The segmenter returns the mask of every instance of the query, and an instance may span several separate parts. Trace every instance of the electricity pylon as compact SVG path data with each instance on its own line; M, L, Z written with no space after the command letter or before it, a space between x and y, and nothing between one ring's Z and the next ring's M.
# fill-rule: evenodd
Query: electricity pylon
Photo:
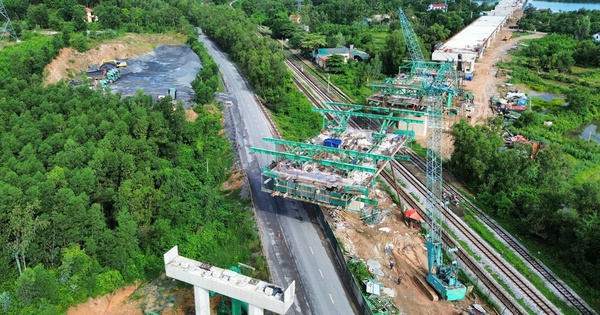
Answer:
M19 40L15 31L12 25L11 21L3 3L2 0L0 0L0 14L3 18L2 21L3 19L2 29L0 29L0 40L4 39L5 34L6 35L13 37L18 43Z

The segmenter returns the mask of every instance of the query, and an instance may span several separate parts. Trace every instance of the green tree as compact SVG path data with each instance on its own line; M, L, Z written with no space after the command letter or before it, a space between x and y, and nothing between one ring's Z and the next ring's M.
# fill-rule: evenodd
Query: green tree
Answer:
M297 31L297 26L289 18L285 17L280 17L273 21L271 25L272 34L273 38L278 39L282 39L286 38L288 39L293 37Z
M387 75L393 75L397 74L401 65L409 58L405 42L402 34L400 30L394 30L386 39L386 45L384 51L383 49L382 57L383 73Z
M99 23L105 28L116 29L120 28L123 22L123 18L121 9L115 5L107 4L103 3L95 7L95 14L98 18Z
M10 233L12 241L8 244L11 249L12 255L16 262L20 275L24 274L22 270L27 268L27 263L26 255L31 243L35 237L36 231L46 226L47 222L35 217L35 212L39 210L39 201L27 204L25 207L18 205L14 206L9 217L9 223Z
M326 36L321 34L315 33L305 33L302 38L300 46L301 50L305 53L314 52L318 48L326 45Z
M38 25L42 28L47 28L49 18L47 5L43 4L37 5L32 5L28 7L27 12L27 19L29 23L33 26Z
M575 22L575 27L574 34L573 34L576 40L581 40L588 39L590 36L591 21L589 16L587 16L583 15L578 17Z
M70 39L70 45L74 48L79 52L84 52L90 49L88 45L86 36L82 34L74 34Z
M337 54L332 54L327 60L327 69L332 72L335 73L339 73L343 72L346 64L345 62L345 58L343 55Z
M589 88L574 86L567 92L567 100L569 104L569 109L582 116L586 117L591 114L595 114L597 110L598 103L597 99Z

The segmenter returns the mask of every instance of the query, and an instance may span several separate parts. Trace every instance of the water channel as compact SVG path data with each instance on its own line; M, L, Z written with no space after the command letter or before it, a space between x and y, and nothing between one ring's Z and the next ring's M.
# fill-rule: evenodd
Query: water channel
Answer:
M538 9L549 9L553 12L557 12L561 11L565 12L570 11L577 11L582 8L590 10L600 10L600 3L579 3L563 2L545 1L529 0L525 5L531 4ZM472 1L478 3L483 3L483 0L479 1L477 0ZM493 3L497 3L499 1L493 1Z
M565 12L570 11L577 11L582 8L590 10L600 10L600 3L587 3L555 2L545 1L529 0L525 5L531 4L538 9L549 9L553 12L557 12L561 11Z
M586 126L579 135L579 138L583 139L587 141L594 141L600 144L600 131L598 127L599 125L600 127L600 120L597 120Z

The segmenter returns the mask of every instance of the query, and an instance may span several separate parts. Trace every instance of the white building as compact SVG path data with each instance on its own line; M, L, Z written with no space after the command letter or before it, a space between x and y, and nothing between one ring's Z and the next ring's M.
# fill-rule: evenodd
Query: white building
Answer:
M600 42L600 32L599 32L597 33L596 33L592 35L593 39L597 42Z
M434 10L446 10L446 7L444 3L438 3L436 4L431 4L429 5L427 10L429 11Z

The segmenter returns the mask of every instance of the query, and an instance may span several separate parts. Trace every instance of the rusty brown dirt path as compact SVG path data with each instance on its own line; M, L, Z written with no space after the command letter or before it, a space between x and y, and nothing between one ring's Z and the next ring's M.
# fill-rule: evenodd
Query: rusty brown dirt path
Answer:
M523 12L519 8L514 15L517 19L515 19L504 27L491 43L491 46L484 51L484 56L475 64L473 81L465 81L465 85L466 89L473 93L474 99L475 111L469 121L472 124L482 124L486 122L488 118L494 115L489 105L490 97L496 95L499 85L503 82L495 76L498 70L494 65L500 61L507 61L511 56L507 54L509 50L520 41L526 39L541 38L547 34L539 32L533 34L515 37L507 41L502 40L507 35L518 34L508 26L516 25L515 21L522 16Z

